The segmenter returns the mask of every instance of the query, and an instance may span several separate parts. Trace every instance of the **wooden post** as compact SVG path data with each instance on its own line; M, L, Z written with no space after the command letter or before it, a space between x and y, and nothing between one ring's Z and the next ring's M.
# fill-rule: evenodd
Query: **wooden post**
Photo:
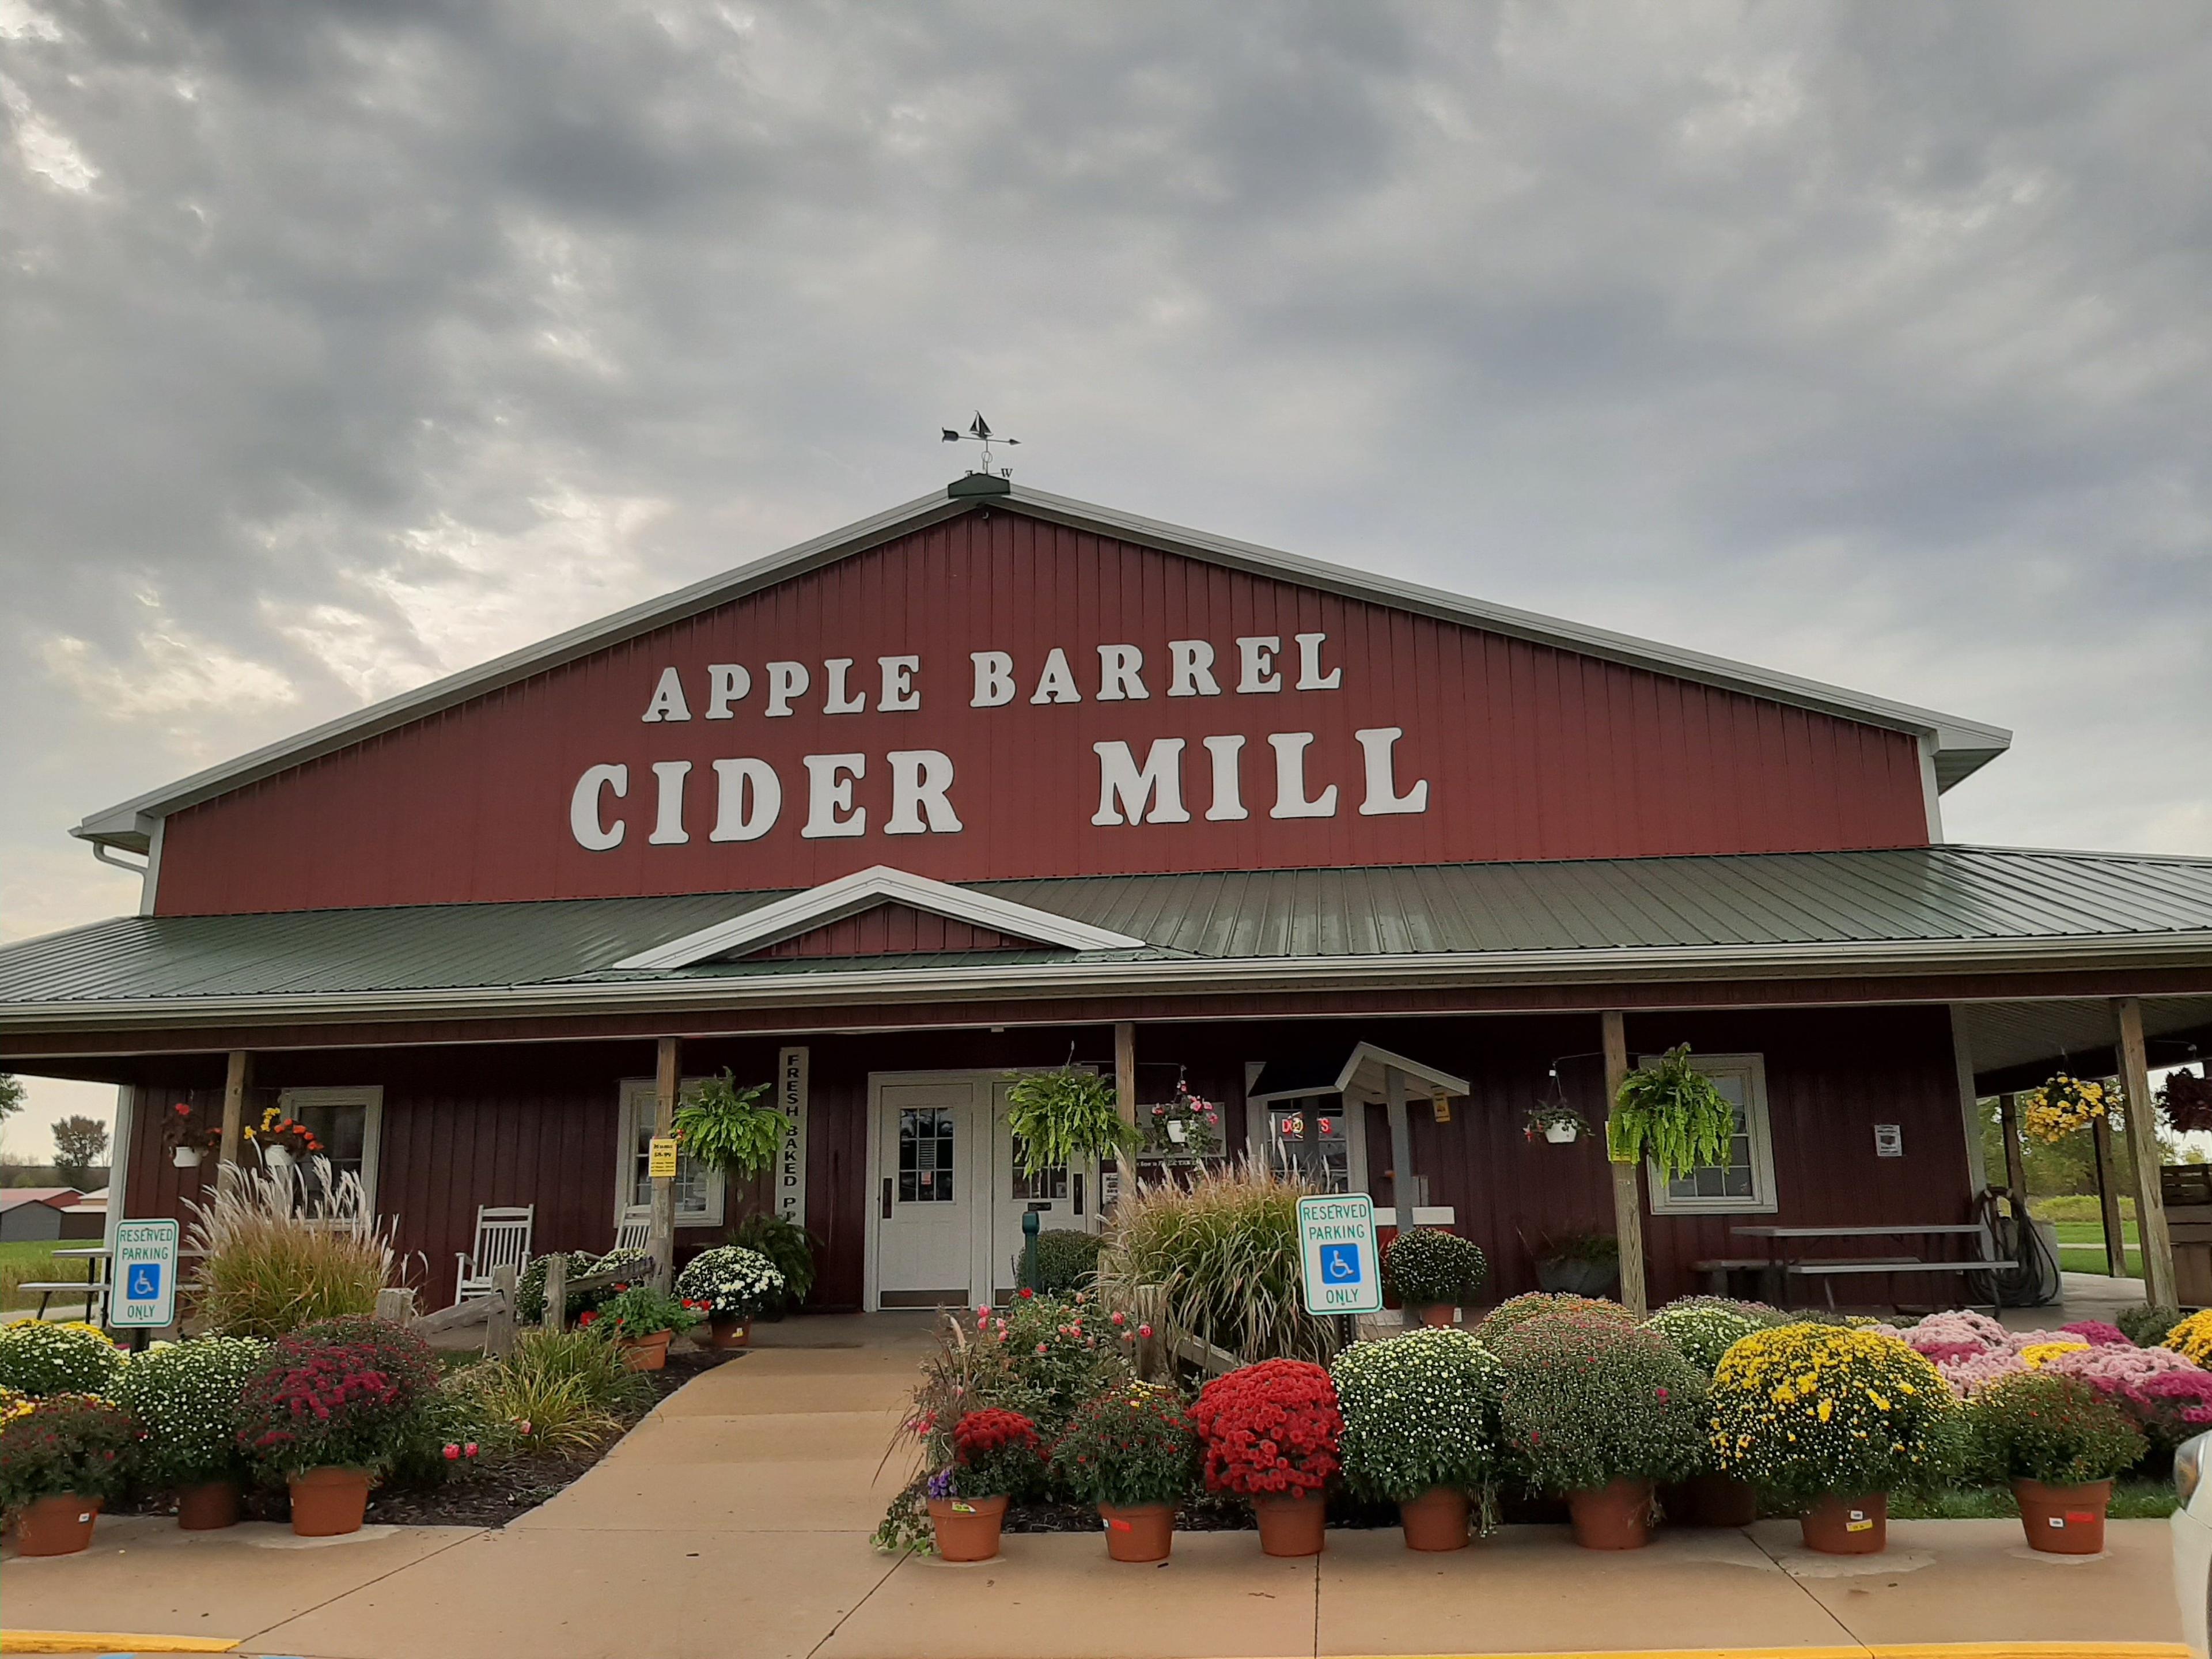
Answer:
M380 1321L404 1325L410 1323L416 1316L415 1291L411 1289L400 1287L387 1287L378 1291L374 1316Z
M1167 1374L1166 1322L1169 1304L1166 1286L1158 1284L1144 1284L1134 1288L1133 1306L1129 1314L1139 1332L1133 1346L1133 1365L1137 1376L1142 1380L1162 1380ZM1152 1334L1148 1337L1140 1334L1148 1328Z
M2008 1092L2000 1096L2000 1121L2007 1180L2020 1211L2018 1219L2024 1229L2027 1223L2027 1188L2024 1164L2024 1150L2020 1127L2018 1092Z
M2093 1121L2092 1139L2108 1273L2113 1278L2128 1277L2123 1218L2120 1207L2118 1187L2114 1172L2112 1132L2107 1119L2100 1115Z
M2121 1068L2127 1102L2126 1128L2136 1181L2137 1223L2145 1272L2147 1301L2154 1305L2178 1306L2172 1239L2164 1209L2160 1158L2140 1001L2132 997L2118 999L2114 1004Z
M511 1265L503 1264L495 1268L492 1275L493 1294L489 1299L493 1304L488 1315L484 1352L489 1358L503 1358L512 1355L515 1341L517 1323L516 1305L517 1270Z
M1641 1319L1648 1311L1642 1218L1642 1197L1639 1175L1640 1161L1624 1164L1611 1161L1608 1137L1608 1158L1612 1177L1623 1304ZM1607 1115L1630 1070L1623 1012L1606 1010L1601 1016Z
M1404 1074L1395 1067L1385 1066L1386 1114L1392 1152L1392 1197L1397 1233L1401 1236L1417 1224L1416 1213L1422 1196L1420 1179L1414 1172ZM1409 1304L1402 1310L1403 1322L1410 1326L1419 1323L1419 1311Z
M1136 1065L1133 1022L1117 1022L1115 1026L1115 1076L1117 1110L1124 1123L1133 1126L1137 1123Z
M544 1329L557 1333L564 1329L568 1259L565 1253L556 1251L545 1256L544 1296L546 1300L541 1322Z
M219 1188L235 1184L240 1174L246 1097L250 1085L251 1057L247 1051L231 1051L228 1056L217 1181Z
M652 1181L649 1248L653 1257L653 1285L665 1294L672 1285L675 1206L673 1177L660 1177ZM655 1110L653 1134L658 1139L672 1135L680 1079L681 1039L671 1036L659 1038Z

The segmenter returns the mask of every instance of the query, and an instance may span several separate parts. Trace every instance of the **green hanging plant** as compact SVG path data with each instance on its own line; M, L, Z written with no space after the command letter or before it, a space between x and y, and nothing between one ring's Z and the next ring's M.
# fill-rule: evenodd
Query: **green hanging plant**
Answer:
M1613 1163L1632 1164L1648 1152L1670 1180L1686 1176L1699 1166L1726 1163L1735 1126L1734 1109L1710 1079L1692 1066L1687 1043L1667 1051L1656 1065L1630 1072L1618 1090L1607 1126L1608 1152Z
M695 1085L675 1113L672 1127L684 1153L699 1163L724 1174L750 1178L773 1166L780 1156L787 1125L781 1111L758 1103L769 1087L765 1083L738 1090L729 1070Z
M1135 1151L1139 1137L1135 1127L1121 1119L1114 1085L1098 1074L1071 1065L1048 1071L1019 1073L1010 1077L1008 1125L1020 1142L1024 1176L1033 1176L1048 1169L1071 1164L1088 1158L1121 1155Z

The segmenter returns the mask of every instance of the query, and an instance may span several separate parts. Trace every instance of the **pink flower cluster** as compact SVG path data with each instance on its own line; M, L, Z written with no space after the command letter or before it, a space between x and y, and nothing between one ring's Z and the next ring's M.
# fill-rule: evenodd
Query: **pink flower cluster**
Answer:
M2070 1322L2061 1328L2063 1333L2099 1347L2133 1348L2134 1343L2115 1325L2104 1321L2083 1320Z
M2171 1444L2212 1424L2212 1375L2169 1349L2102 1346L2054 1357L2045 1369L2085 1380L2123 1403L2147 1431Z

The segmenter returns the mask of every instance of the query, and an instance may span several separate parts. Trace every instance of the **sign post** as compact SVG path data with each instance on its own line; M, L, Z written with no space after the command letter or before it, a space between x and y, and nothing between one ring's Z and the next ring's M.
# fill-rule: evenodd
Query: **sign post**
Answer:
M1364 1193L1303 1197L1297 1206L1306 1310L1318 1316L1378 1312L1383 1308L1380 1266L1371 1197Z
M114 1328L141 1330L163 1328L176 1323L177 1273L179 1224L172 1219L122 1220L117 1226L108 1322Z

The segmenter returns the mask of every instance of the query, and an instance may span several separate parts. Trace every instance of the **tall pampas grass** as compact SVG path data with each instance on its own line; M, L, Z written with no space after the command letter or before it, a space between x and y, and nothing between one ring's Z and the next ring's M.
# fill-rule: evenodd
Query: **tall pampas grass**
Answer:
M371 1214L360 1178L350 1172L334 1174L327 1159L317 1158L296 1175L242 1170L219 1183L212 1200L187 1203L193 1214L186 1243L201 1252L193 1279L198 1316L213 1334L270 1340L323 1318L374 1313L379 1291L398 1283L402 1264L391 1243L392 1224ZM302 1206L302 1188L315 1196Z
M1170 1180L1147 1182L1123 1194L1112 1215L1109 1245L1101 1255L1097 1283L1110 1307L1134 1308L1139 1285L1158 1285L1165 1291L1169 1337L1195 1336L1251 1363L1274 1357L1326 1362L1340 1346L1334 1323L1304 1311L1297 1202L1319 1188L1245 1159L1200 1175L1186 1188Z

